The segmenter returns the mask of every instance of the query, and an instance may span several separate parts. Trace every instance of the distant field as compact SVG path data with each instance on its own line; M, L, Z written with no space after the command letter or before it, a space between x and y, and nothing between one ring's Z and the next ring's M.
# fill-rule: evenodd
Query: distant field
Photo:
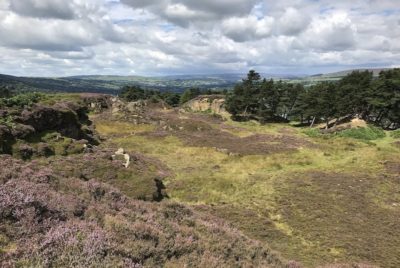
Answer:
M192 87L198 87L204 89L230 89L246 75L244 74L216 74L214 75L182 75L158 77L128 76L115 76L103 75L81 76L53 78L17 77L6 75L0 75L0 85L10 85L20 89L46 91L71 92L91 92L113 94L117 94L120 88L127 85L138 85L144 88L155 89L163 91L182 92L186 89ZM324 74L312 76L300 76L268 74L262 74L263 77L270 78L277 80L283 80L306 85L311 85L321 81L336 81L352 71L351 70L329 74ZM371 69L376 77L382 69Z
M17 77L0 75L0 85L9 85L15 88L23 90L56 91L61 92L91 92L111 94L117 94L120 89L124 86L131 85L138 85L144 88L150 89L154 89L162 91L181 92L188 88L195 87L206 89L215 89L232 88L236 82L241 79L234 76L193 76L171 77L151 77L129 76L82 76L58 78L39 78Z

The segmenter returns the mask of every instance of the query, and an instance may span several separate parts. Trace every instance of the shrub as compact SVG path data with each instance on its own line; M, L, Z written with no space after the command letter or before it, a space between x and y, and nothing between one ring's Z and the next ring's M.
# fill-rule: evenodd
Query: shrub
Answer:
M6 116L4 117L0 117L0 125L4 125L11 128L12 127L14 126L14 122L12 116Z
M30 106L40 101L44 96L43 94L34 92L35 93L25 93L14 96L9 98L5 98L0 100L0 106L14 107L18 107L22 108L25 106Z
M349 129L338 133L338 136L343 137L352 138L362 140L374 140L384 138L386 135L384 131L380 128L372 126L368 126L370 127L357 128Z

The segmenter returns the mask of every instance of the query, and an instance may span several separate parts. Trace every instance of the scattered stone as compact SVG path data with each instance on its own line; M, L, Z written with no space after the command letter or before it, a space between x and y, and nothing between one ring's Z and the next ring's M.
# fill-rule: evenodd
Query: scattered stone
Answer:
M125 161L125 165L124 163L125 168L128 168L130 164L130 155L124 152L126 151L122 148L119 148L112 157L113 160L123 160L119 158L121 158Z

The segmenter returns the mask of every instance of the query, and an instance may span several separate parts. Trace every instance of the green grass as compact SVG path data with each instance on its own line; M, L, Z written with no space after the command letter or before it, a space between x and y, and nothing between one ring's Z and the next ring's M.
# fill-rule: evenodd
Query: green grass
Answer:
M400 139L400 130L397 130L390 132L390 136L396 139Z
M127 126L126 135L114 136L110 122L100 122L97 128L103 135L113 136L111 142L128 150L137 151L158 159L171 169L173 175L165 182L169 196L174 200L193 205L200 205L204 209L226 219L250 236L267 243L273 248L281 252L284 257L301 261L308 267L312 267L329 262L365 261L388 267L399 262L395 243L399 242L400 232L389 234L390 228L377 228L381 225L397 226L398 222L396 215L400 212L400 207L391 206L393 200L398 203L399 184L391 179L382 181L378 174L386 174L383 162L397 159L400 150L392 145L394 139L375 129L359 130L338 136L328 135L322 138L310 129L300 130L284 124L259 125L253 122L241 123L227 121L227 125L234 128L225 130L241 137L257 134L277 135L285 128L285 134L314 142L316 146L303 148L290 153L273 153L264 155L232 156L219 152L213 148L187 146L177 137L172 135L164 138L148 136L143 132L143 126ZM365 180L366 184L359 188L358 179ZM374 137L374 144L364 142ZM327 176L314 177L318 172ZM363 225L356 225L360 219ZM369 233L373 239L373 246Z
M320 137L322 135L318 129L313 128L310 128L303 130L303 133L308 136L313 138L318 137Z
M385 132L381 129L373 126L368 126L370 127L360 128L354 128L342 131L337 134L338 136L343 137L356 139L363 140L375 140L380 139L386 137L386 136Z

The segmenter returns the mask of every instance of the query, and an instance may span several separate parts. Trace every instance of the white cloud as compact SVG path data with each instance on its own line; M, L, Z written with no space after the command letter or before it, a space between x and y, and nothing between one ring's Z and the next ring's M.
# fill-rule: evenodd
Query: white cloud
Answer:
M0 73L23 75L72 75L85 73L122 74L152 74L227 72L245 72L250 68L268 72L312 73L361 66L395 66L400 60L400 7L397 0L339 0L335 1L287 0L278 1L266 0L119 0L0 0Z
M305 30L306 30L307 27L310 21L309 17L305 14L292 7L288 7L285 12L279 20L279 26L278 26L281 33L285 35L296 35Z
M76 21L70 21L66 22L54 20L41 20L33 18L24 18L12 13L4 14L0 20L0 44L11 47L20 48L27 48L41 50L51 50L73 51L80 50L82 46L88 46L96 44L98 40L98 31L95 26L84 22Z
M253 16L249 16L244 18L231 18L223 21L222 26L222 31L225 35L233 40L238 42L242 42L254 40L261 39L268 37L271 35L274 22L274 19L270 17L266 17L262 19L258 19L257 17Z
M319 49L323 51L334 51L350 49L354 47L356 40L357 27L356 26L349 17L347 13L339 12L319 17L313 20L309 28L304 35L305 39L305 47Z

